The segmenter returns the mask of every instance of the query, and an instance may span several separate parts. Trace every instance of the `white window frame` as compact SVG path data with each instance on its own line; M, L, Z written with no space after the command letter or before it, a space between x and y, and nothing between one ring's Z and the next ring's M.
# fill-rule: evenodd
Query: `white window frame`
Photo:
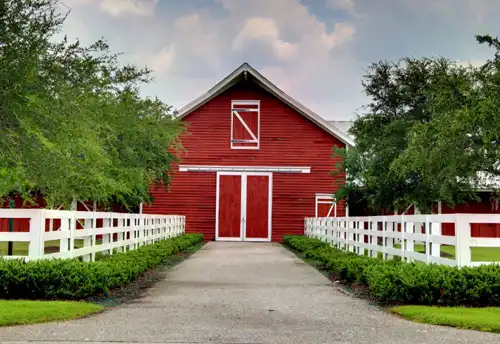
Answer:
M231 135L230 139L231 149L256 150L260 149L260 100L231 100ZM235 118L236 116L236 120L239 120L247 131L253 138L253 140L246 140L240 143L253 143L257 145L253 146L242 146L234 145L233 128ZM248 126L240 116L237 111L233 110L234 105L242 106L249 105L253 106L257 105L257 108L248 108L240 107L248 112L257 112L257 134L253 133Z
M333 217L337 217L337 203L335 198L334 195L330 194L322 193L317 193L315 196L315 217L318 217L319 205L320 204L329 204L331 205L327 215L327 217L332 217L332 211L333 213Z

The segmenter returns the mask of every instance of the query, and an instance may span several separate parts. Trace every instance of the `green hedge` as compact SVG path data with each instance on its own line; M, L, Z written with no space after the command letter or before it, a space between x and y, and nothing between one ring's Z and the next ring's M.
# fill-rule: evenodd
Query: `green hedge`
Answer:
M370 296L384 303L395 304L401 304L486 306L500 305L500 265L487 265L470 268L458 268L433 264L426 264L421 262L405 263L400 260L386 260L361 256L334 248L319 240L300 236L286 236L283 243L307 258L319 262L322 268L328 271L347 284L359 283L367 287Z
M136 250L113 254L94 262L86 263L82 262L77 259L59 259L25 262L18 260L8 260L0 259L0 299L82 299L107 293L112 289L126 285L148 270L156 267L163 263L166 259L199 243L203 240L203 234L187 234L182 236L162 241L151 245L143 246Z

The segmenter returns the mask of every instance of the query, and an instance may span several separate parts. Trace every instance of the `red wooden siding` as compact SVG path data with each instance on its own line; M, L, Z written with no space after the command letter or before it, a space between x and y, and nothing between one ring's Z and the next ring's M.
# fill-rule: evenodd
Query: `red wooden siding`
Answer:
M43 199L39 198L35 199L32 203L25 203L21 197L13 197L14 203L14 208L22 208L26 209L35 208L39 208L44 205ZM29 225L30 223L28 218L24 219L25 218L15 218L17 219L12 219L13 223L13 232L29 232ZM5 218L0 218L0 232L9 232L9 220L11 219ZM2 205L1 203L1 208L10 208L10 200L6 200Z
M318 206L318 217L325 217L329 216L330 217L334 217L335 215L334 211L335 207L332 208L332 204L323 203L319 203ZM330 210L331 208L331 212Z
M246 237L251 238L268 238L269 193L269 176L248 176L247 181L246 217Z
M471 201L465 204L459 204L452 208L443 203L442 210L443 214L461 213L484 214L500 214L500 209L493 207L491 201L484 199L481 202ZM500 238L500 224L496 223L488 223L484 224L471 224L471 233L472 237L489 237ZM454 223L446 223L442 225L442 231L443 235L455 235L455 227Z
M182 156L184 165L297 166L311 166L311 174L295 174L273 173L273 186L272 241L281 241L284 234L303 234L305 216L315 216L315 193L332 193L336 190L335 178L344 178L331 176L337 162L332 156L334 146L344 147L343 143L271 95L254 85L239 83L184 118L189 125L188 132L181 140L186 151ZM216 172L180 172L177 168L170 192L166 192L163 186L152 186L151 190L155 199L151 206L144 206L143 211L149 213L186 215L187 232L202 232L207 240L211 240L215 237ZM231 149L231 100L260 100L260 148L256 150ZM344 216L344 205L342 201L338 206L338 216Z
M219 205L219 237L231 238L240 237L241 215L241 176L225 175L221 175L220 178Z
M481 199L482 200L474 201L472 200L463 204L457 204L454 208L443 203L441 211L442 214L500 214L500 208L495 207L488 198L489 192L477 192ZM471 237L494 238L500 238L500 223L471 223ZM455 223L442 223L441 229L442 235L451 236L455 236ZM415 209L412 205L406 212L407 215L411 215L415 214ZM438 215L438 204L436 203L433 207L433 213ZM386 211L382 214L393 215L391 211ZM401 231L401 224L398 224L398 231ZM403 210L399 208L398 213L400 214ZM425 233L424 227L420 230Z
M462 213L473 214L500 214L500 209L495 208L486 196L490 193L482 192L477 195L481 195L482 200L478 201L469 201L468 203L458 204L453 207L447 205L443 203L441 211L442 214L458 214ZM471 237L496 238L500 238L500 223L471 223ZM455 235L455 223L442 223L441 229L442 235L451 236ZM408 209L407 214L411 215L415 213L413 206ZM436 202L433 208L433 213L438 214L438 206ZM401 225L398 225L398 230L401 230ZM422 233L426 231L422 229Z

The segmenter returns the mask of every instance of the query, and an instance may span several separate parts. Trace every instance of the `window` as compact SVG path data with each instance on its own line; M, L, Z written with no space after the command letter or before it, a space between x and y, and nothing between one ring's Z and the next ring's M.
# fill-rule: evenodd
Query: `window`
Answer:
M337 217L337 210L335 198L332 194L316 194L316 198L315 217Z
M233 100L231 104L231 149L259 149L260 143L260 100Z

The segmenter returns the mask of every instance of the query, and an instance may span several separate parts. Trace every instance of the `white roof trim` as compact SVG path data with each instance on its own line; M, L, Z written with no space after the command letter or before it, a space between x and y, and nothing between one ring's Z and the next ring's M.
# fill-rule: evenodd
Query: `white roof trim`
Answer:
M207 92L186 105L178 111L178 118L182 118L190 113L210 100L223 92L233 85L236 78L241 74L248 73L252 75L260 84L260 86L294 109L302 115L310 120L327 132L349 146L354 146L355 144L353 139L330 123L282 91L263 76L247 63L244 63L238 68Z

